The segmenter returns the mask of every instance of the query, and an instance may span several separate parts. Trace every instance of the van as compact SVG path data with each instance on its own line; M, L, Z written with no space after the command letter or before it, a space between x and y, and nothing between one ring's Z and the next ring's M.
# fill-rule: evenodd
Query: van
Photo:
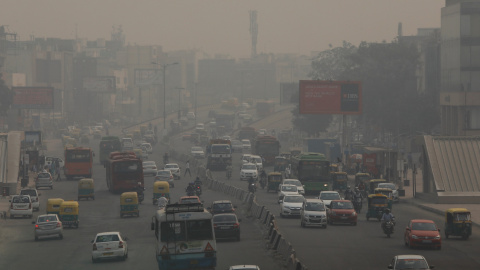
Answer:
M19 216L31 218L33 217L33 208L31 199L29 195L13 195L10 201L9 199L10 204L9 213L11 219L12 219L16 216Z

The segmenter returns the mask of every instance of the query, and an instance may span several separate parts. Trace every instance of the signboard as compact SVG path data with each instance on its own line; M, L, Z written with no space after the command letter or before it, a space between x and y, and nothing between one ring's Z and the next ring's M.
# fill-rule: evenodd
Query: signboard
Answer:
M145 86L155 84L159 84L160 80L158 73L162 70L156 69L135 69L134 72L134 85L137 86Z
M299 94L300 114L362 114L362 95L361 82L337 81L327 81L301 80L299 84Z
M25 144L30 145L41 145L42 141L41 136L41 131L24 131L25 135Z
M53 100L54 87L11 87L15 94L13 100L12 108L17 109L54 109Z
M116 90L116 78L113 76L96 76L94 77L84 77L83 82L83 87L86 91L90 92L103 93L114 93Z

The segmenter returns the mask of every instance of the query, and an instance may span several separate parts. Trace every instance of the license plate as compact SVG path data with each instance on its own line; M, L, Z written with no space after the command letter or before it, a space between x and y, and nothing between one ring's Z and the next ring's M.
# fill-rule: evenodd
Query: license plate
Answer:
M229 229L229 227L227 226L221 226L220 229Z
M107 253L103 253L104 256L108 256L113 255L113 252L109 252Z
M422 243L430 243L433 241L429 240L422 240Z

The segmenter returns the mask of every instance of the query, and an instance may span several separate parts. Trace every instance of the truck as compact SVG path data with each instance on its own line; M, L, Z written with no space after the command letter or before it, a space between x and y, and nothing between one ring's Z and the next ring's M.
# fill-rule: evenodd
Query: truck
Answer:
M264 160L265 166L273 165L275 161L275 156L279 156L280 150L280 144L277 138L273 136L267 135L260 135L262 136L257 136L254 140L252 144L252 154L261 156Z
M254 127L245 126L247 127L242 127L238 133L238 138L239 140L246 139L252 140L253 139L257 136L257 132Z
M220 139L211 139L209 143L206 148L207 160L207 169L212 170L226 170L227 166L232 164L232 157L231 144L230 140Z
M106 137L102 137L99 146L99 161L103 166L108 159L111 152L121 151L122 149L122 144L119 137L115 136L104 136Z

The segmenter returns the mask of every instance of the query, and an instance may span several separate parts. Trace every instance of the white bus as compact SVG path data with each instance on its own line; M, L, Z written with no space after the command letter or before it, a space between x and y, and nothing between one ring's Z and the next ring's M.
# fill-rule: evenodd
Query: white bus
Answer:
M212 214L205 210L202 204L170 204L163 209L157 210L156 214L152 219L151 229L155 231L156 243L156 256L159 268L161 270L200 269L204 270L211 269L215 269L216 263L216 243L212 218Z

